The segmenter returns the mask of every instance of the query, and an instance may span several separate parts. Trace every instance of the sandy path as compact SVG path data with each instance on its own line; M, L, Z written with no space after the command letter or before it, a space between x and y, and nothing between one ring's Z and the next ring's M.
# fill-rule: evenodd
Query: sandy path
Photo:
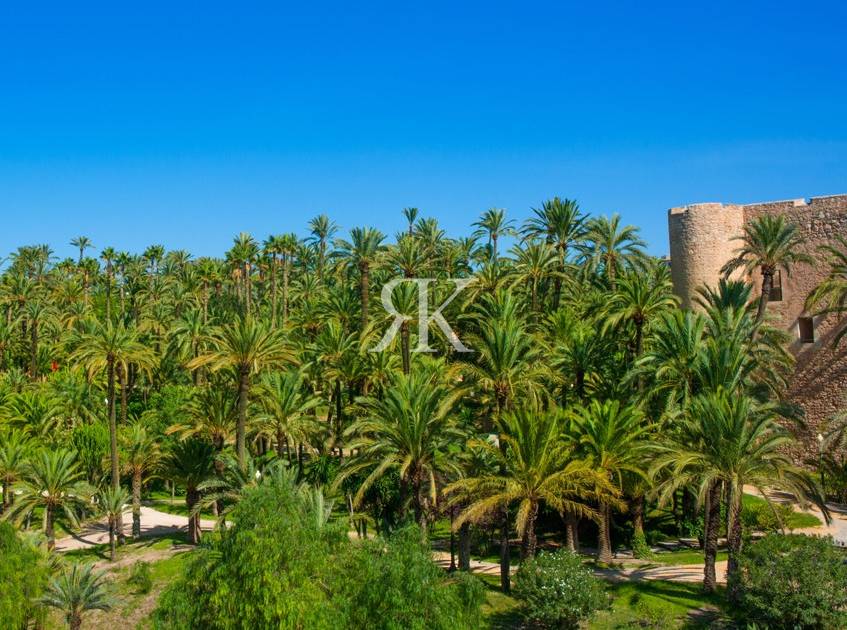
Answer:
M155 537L164 536L179 531L187 531L187 517L165 513L146 506L141 506L141 537ZM84 548L96 545L107 544L109 540L108 527L104 520L86 524L79 533L57 540L56 545L57 552ZM132 513L130 509L123 514L123 528L126 536L130 538L132 530ZM201 520L201 529L210 530L214 528L215 521Z

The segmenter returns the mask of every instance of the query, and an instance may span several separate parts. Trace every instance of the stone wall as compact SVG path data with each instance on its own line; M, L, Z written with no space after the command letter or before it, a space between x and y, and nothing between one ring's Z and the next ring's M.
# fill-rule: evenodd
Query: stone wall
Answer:
M832 339L837 322L835 316L814 318L815 343L800 343L797 318L811 316L804 309L804 302L809 293L827 274L828 266L820 261L819 245L832 241L835 234L847 234L847 195L835 196L744 205L700 204L669 209L669 226L672 274L675 293L681 297L685 306L689 306L698 286L702 284L715 285L720 277L720 267L732 256L739 243L729 240L741 232L742 225L762 215L784 215L797 226L807 242L806 251L820 262L813 265L796 265L789 276L782 274L783 300L769 303L768 314L772 322L787 331L791 337L790 349L797 361L787 397L804 409L806 426L801 432L806 458L817 454L817 434L827 420L847 406L847 341L843 341L837 348L832 346ZM762 277L755 273L747 279L754 284L754 295L758 298Z

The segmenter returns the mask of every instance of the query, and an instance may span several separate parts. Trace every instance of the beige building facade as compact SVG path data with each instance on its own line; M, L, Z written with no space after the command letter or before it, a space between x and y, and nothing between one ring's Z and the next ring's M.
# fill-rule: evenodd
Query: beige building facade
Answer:
M819 259L818 246L831 241L836 234L847 235L847 195L832 196L742 205L718 203L704 203L672 208L668 211L671 268L674 290L686 308L692 307L697 288L702 285L715 286L721 276L720 269L732 257L739 244L733 237L740 234L745 224L762 215L784 215L796 225L806 240L806 252ZM814 265L796 265L789 277L782 273L777 277L768 310L775 323L791 335L790 350L797 360L788 395L804 409L807 426L802 435L807 455L817 452L817 435L827 420L847 406L847 339L834 348L832 342L837 320L834 316L816 317L804 310L804 303L809 293L827 274L829 268L820 261ZM757 295L760 289L761 277L757 274L749 278Z

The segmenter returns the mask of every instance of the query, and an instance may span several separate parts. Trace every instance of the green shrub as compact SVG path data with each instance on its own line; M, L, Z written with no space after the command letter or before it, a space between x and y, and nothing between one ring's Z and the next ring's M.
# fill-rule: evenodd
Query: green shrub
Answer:
M443 570L433 563L429 546L422 542L418 526L408 526L396 532L387 542L379 539L352 544L345 554L334 584L333 600L339 608L339 615L346 620L345 626L351 628L376 628L413 630L478 628L480 623L479 613L484 591L473 576L461 577L460 585L446 578Z
M193 554L179 578L163 593L153 620L156 628L202 628L210 630L244 628L356 628L409 630L479 628L479 616L484 590L472 575L451 579L432 562L430 549L423 543L417 526L401 529L391 538L351 542L342 525L326 524L310 511L304 493L280 480L249 491L229 515L234 525Z
M566 550L561 550L554 553L540 552L534 560L525 561L516 574L514 596L523 602L526 615L530 621L546 626L561 628L576 628L581 620L589 618L594 612L607 606L609 602L602 582L592 574L591 570L583 564L579 556Z
M766 501L750 503L744 503L741 513L741 519L744 529L750 531L776 532L781 531L783 526L787 526L793 511L790 507L780 504L769 505Z
M144 594L149 593L152 588L152 576L149 562L139 560L134 563L130 571L127 583L134 587L137 593Z
M844 554L833 546L831 539L794 535L770 535L758 542L745 546L739 558L739 589L741 594L740 607L749 621L771 628L847 628L847 567Z
M29 622L42 616L43 611L36 602L46 587L49 571L46 559L37 548L19 537L15 530L9 523L0 522L0 619L3 628L25 628Z

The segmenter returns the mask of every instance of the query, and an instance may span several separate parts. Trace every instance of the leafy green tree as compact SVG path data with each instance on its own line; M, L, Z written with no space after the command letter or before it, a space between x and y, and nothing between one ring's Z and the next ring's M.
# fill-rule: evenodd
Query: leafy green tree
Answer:
M516 529L522 540L522 554L524 558L534 556L537 543L535 524L542 503L560 513L566 512L597 520L600 516L586 504L594 498L617 504L617 492L603 475L592 470L586 461L576 458L572 448L563 438L563 424L560 410L554 409L545 411L523 408L518 409L505 414L498 424L499 441L504 443L504 447L485 440L476 443L499 465L492 468L493 472L481 476L460 478L445 489L448 494L454 494L467 505L453 525L458 528L466 521L476 522L513 504L517 504Z
M820 247L823 258L828 267L827 275L812 291L807 298L805 305L805 309L818 315L827 315L832 314L841 315L847 312L847 237L840 234L834 234L834 244L827 244ZM847 332L847 325L842 325L833 338L833 344L838 344Z
M0 501L0 514L6 511L11 505L13 497L13 485L21 479L26 470L27 461L32 445L30 441L24 433L18 430L0 432L0 474L0 482L2 486L2 501Z
M163 475L186 489L186 505L189 511L188 530L189 543L198 544L201 538L200 515L194 509L202 497L199 486L214 474L214 464L215 450L211 444L198 438L190 438L174 443L165 455L162 462Z
M77 465L74 452L63 449L41 450L32 455L19 486L21 493L14 504L8 509L5 516L19 523L22 519L31 515L38 509L43 509L43 527L49 551L55 547L55 520L61 513L72 526L78 526L80 512L86 508L91 490L84 480L84 475Z
M122 469L124 473L129 475L131 480L131 495L133 520L132 527L132 534L133 538L141 537L141 495L142 485L156 469L161 459L161 453L157 439L141 421L137 421L123 428L120 435L120 443L122 455Z
M571 411L571 426L568 431L578 446L578 451L595 471L605 476L609 482L619 489L623 488L626 476L643 477L645 473L645 459L649 442L648 435L649 428L640 409L631 405L623 405L618 401L593 401L588 405ZM609 564L612 559L610 532L610 513L615 504L608 500L599 500L598 560Z
M116 559L116 545L118 532L117 529L122 521L121 516L126 505L129 500L129 496L123 488L116 489L109 487L99 491L96 497L99 508L105 516L107 521L109 533L110 561L114 562Z
M213 372L222 369L232 369L235 373L238 385L238 399L236 433L236 450L239 462L246 462L246 431L249 394L252 376L269 367L277 367L293 361L293 356L289 345L280 331L272 329L263 321L250 317L240 317L230 324L217 329L210 336L210 349L187 364L190 369L208 364Z
M796 226L788 221L784 215L773 216L763 215L752 220L744 226L742 234L733 238L742 244L735 252L735 257L724 265L722 272L728 276L737 269L743 269L746 274L751 275L757 270L762 274L761 292L756 318L756 322L762 322L769 302L775 274L780 270L788 276L795 264L813 264L813 258L803 251L804 241Z
M105 573L96 571L92 565L71 564L63 569L59 575L51 579L46 593L40 601L47 606L58 609L64 613L69 630L79 630L82 626L84 616L87 612L95 610L110 610L114 604L108 585L108 579Z
M458 470L452 450L464 440L464 434L455 423L452 414L461 390L446 386L436 371L429 373L423 371L410 375L396 375L381 399L369 397L361 400L364 416L348 428L346 434L352 436L349 448L358 454L346 463L339 476L339 482L361 471L369 471L356 494L355 501L359 503L371 484L389 471L398 470L412 504L415 519L425 533L438 495L438 475L453 470Z
M0 617L5 627L16 629L29 627L30 623L42 617L37 601L46 586L49 573L49 565L45 556L36 546L17 534L14 528L8 523L0 522L0 583L3 587L0 591Z
M346 265L357 270L360 281L361 318L361 331L367 330L369 315L370 277L371 269L384 249L382 243L385 237L382 233L375 229L369 228L354 228L350 231L350 242L340 239L335 242L339 259Z

